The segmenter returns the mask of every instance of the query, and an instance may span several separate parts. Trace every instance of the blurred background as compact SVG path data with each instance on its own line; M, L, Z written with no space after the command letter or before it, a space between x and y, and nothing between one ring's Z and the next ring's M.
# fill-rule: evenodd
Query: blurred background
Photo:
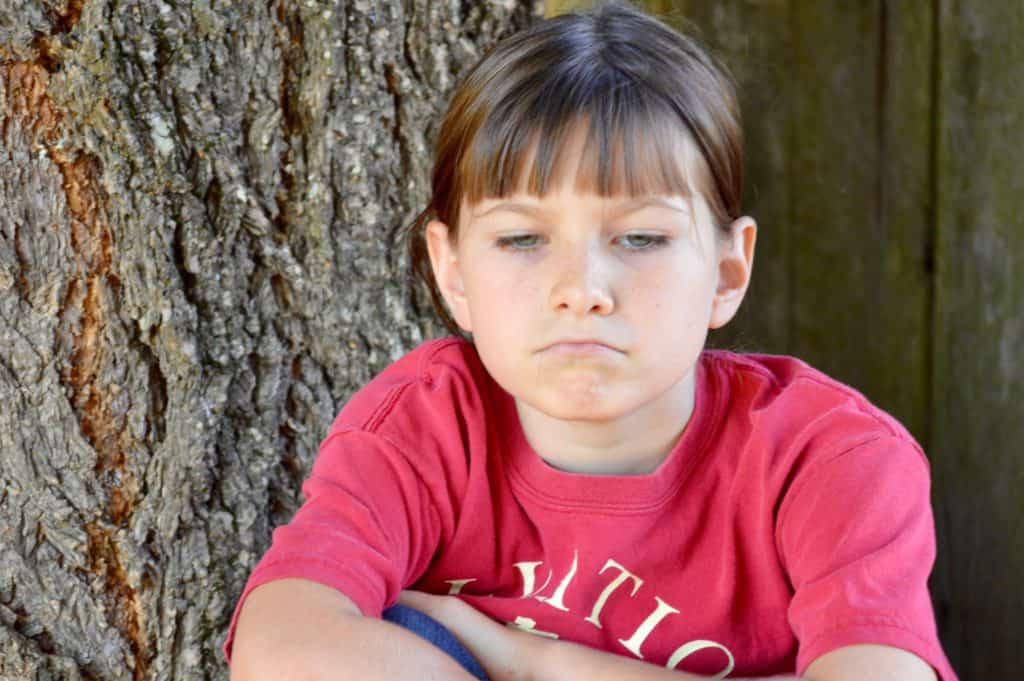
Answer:
M290 518L321 438L346 398L384 366L441 329L421 300L409 296L407 263L386 234L413 218L424 204L435 126L458 76L494 42L536 20L582 4L550 1L315 0L236 3L225 0L0 0L0 679L227 679L221 648L235 601L275 527ZM857 388L905 423L930 454L939 551L932 587L942 641L962 679L1013 678L1019 669L1024 605L1024 487L1024 364L1024 227L1021 223L1024 151L1024 5L1018 0L707 0L638 3L706 43L738 81L747 139L746 208L760 225L753 285L739 317L711 342L732 349L794 354Z

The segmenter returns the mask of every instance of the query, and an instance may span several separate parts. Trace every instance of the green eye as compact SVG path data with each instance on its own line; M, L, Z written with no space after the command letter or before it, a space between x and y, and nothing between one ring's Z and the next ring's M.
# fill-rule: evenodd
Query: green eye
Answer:
M540 236L535 234L524 234L502 237L498 238L496 242L499 248L513 250L526 250L534 247L538 245L540 241Z
M635 233L637 234L627 234L621 237L620 240L629 250L647 250L665 245L668 241L667 237L660 235Z

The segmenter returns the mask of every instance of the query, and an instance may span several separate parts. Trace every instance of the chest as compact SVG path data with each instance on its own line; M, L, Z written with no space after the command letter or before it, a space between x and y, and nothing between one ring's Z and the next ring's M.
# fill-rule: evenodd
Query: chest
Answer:
M725 500L720 503L705 499L700 503L681 502L622 513L596 512L592 509L532 508L516 503L500 505L461 522L452 541L443 548L418 587L436 593L456 594L495 619L537 635L568 640L675 669L718 677L793 672L796 643L785 617L791 593L776 553L769 520Z

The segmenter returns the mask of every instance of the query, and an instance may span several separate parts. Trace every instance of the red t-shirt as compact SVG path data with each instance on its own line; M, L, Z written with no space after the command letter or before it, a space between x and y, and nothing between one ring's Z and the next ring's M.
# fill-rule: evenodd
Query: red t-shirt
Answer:
M289 524L275 529L272 545L253 571L238 604L224 649L229 657L237 612L251 588L271 580L297 576L332 586L352 599L365 616L378 617L403 588L456 594L494 619L559 638L697 674L739 677L802 673L817 656L855 642L885 644L909 650L932 665L944 681L957 679L938 642L927 582L935 551L927 460L906 429L855 391L790 357L704 350L697 365L695 409L681 437L663 463L649 475L601 476L564 472L547 465L527 444L511 397L490 378L469 341L447 338L426 342L384 370L348 401L333 425L303 487L305 501Z

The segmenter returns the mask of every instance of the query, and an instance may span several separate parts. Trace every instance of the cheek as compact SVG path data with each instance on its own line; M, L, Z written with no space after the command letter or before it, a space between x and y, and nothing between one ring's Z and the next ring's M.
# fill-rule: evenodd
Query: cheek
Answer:
M480 268L472 279L466 282L467 300L474 329L474 335L479 341L506 346L522 334L537 306L537 287L530 278L497 266L490 269Z
M640 321L659 326L669 319L697 322L710 315L711 305L714 294L714 282L706 270L688 262L686 267L676 264L663 268L654 268L639 272L620 289L626 303L624 307L633 310L635 315L640 315Z
M526 296L536 294L538 278L535 271L523 259L494 257L481 257L475 261L473 270L469 274L466 284L470 296L476 299L481 308L516 304Z

